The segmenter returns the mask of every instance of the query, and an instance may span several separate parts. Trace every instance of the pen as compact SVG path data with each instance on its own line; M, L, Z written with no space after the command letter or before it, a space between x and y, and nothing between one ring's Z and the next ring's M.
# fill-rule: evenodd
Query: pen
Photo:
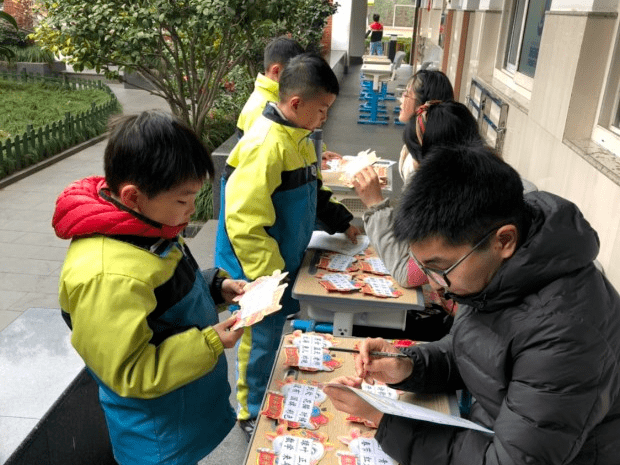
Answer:
M407 355L401 352L396 353L388 352L379 352L373 351L369 354L373 356L384 357L388 357L405 358L409 357ZM336 347L329 347L328 350L333 351L345 352L350 353L358 353L359 355L359 350L355 349L344 348Z

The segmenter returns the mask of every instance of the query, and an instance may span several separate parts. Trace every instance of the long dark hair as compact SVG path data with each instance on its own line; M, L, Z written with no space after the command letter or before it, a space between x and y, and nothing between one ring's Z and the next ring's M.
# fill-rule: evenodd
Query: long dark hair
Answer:
M420 107L406 125L404 133L404 142L409 152L419 164L431 147L439 144L443 145L473 143L484 143L479 131L476 120L466 106L458 102L450 100L445 102L430 101Z

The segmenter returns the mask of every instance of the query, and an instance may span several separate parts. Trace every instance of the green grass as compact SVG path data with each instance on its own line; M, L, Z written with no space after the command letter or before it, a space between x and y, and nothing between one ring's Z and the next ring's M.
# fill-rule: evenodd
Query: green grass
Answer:
M0 79L0 141L16 135L20 135L25 132L29 124L36 128L63 119L66 112L76 114L90 109L93 102L97 105L103 104L109 100L109 95L106 91L97 89L85 90L67 90L53 84L35 83L20 83Z

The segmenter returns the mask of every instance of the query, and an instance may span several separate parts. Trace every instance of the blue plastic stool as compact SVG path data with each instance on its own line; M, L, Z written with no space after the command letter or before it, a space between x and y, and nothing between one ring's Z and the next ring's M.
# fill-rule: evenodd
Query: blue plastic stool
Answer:
M364 104L364 108L360 107L360 114L358 118L358 124L376 124L387 125L389 120L388 116L384 114L378 114L380 113L384 113L387 111L385 109L379 107L379 94L373 91L370 95L370 98L367 104ZM366 112L370 113L367 115L362 113L362 112L366 113Z
M333 333L333 324L329 323L318 323L314 320L302 320L296 319L291 321L291 325L295 330L299 329L305 332L312 332L310 331L325 333Z

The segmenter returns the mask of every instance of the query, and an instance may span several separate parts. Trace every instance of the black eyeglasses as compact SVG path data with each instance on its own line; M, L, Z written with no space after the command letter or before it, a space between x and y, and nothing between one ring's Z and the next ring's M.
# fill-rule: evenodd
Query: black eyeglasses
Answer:
M426 275L442 287L450 288L451 284L447 276L452 271L477 249L486 242L487 239L502 226L491 229L479 242L475 244L469 252L463 256L447 269L445 270L438 270L427 267L421 264L414 254L409 249L409 256L416 264L420 269Z

